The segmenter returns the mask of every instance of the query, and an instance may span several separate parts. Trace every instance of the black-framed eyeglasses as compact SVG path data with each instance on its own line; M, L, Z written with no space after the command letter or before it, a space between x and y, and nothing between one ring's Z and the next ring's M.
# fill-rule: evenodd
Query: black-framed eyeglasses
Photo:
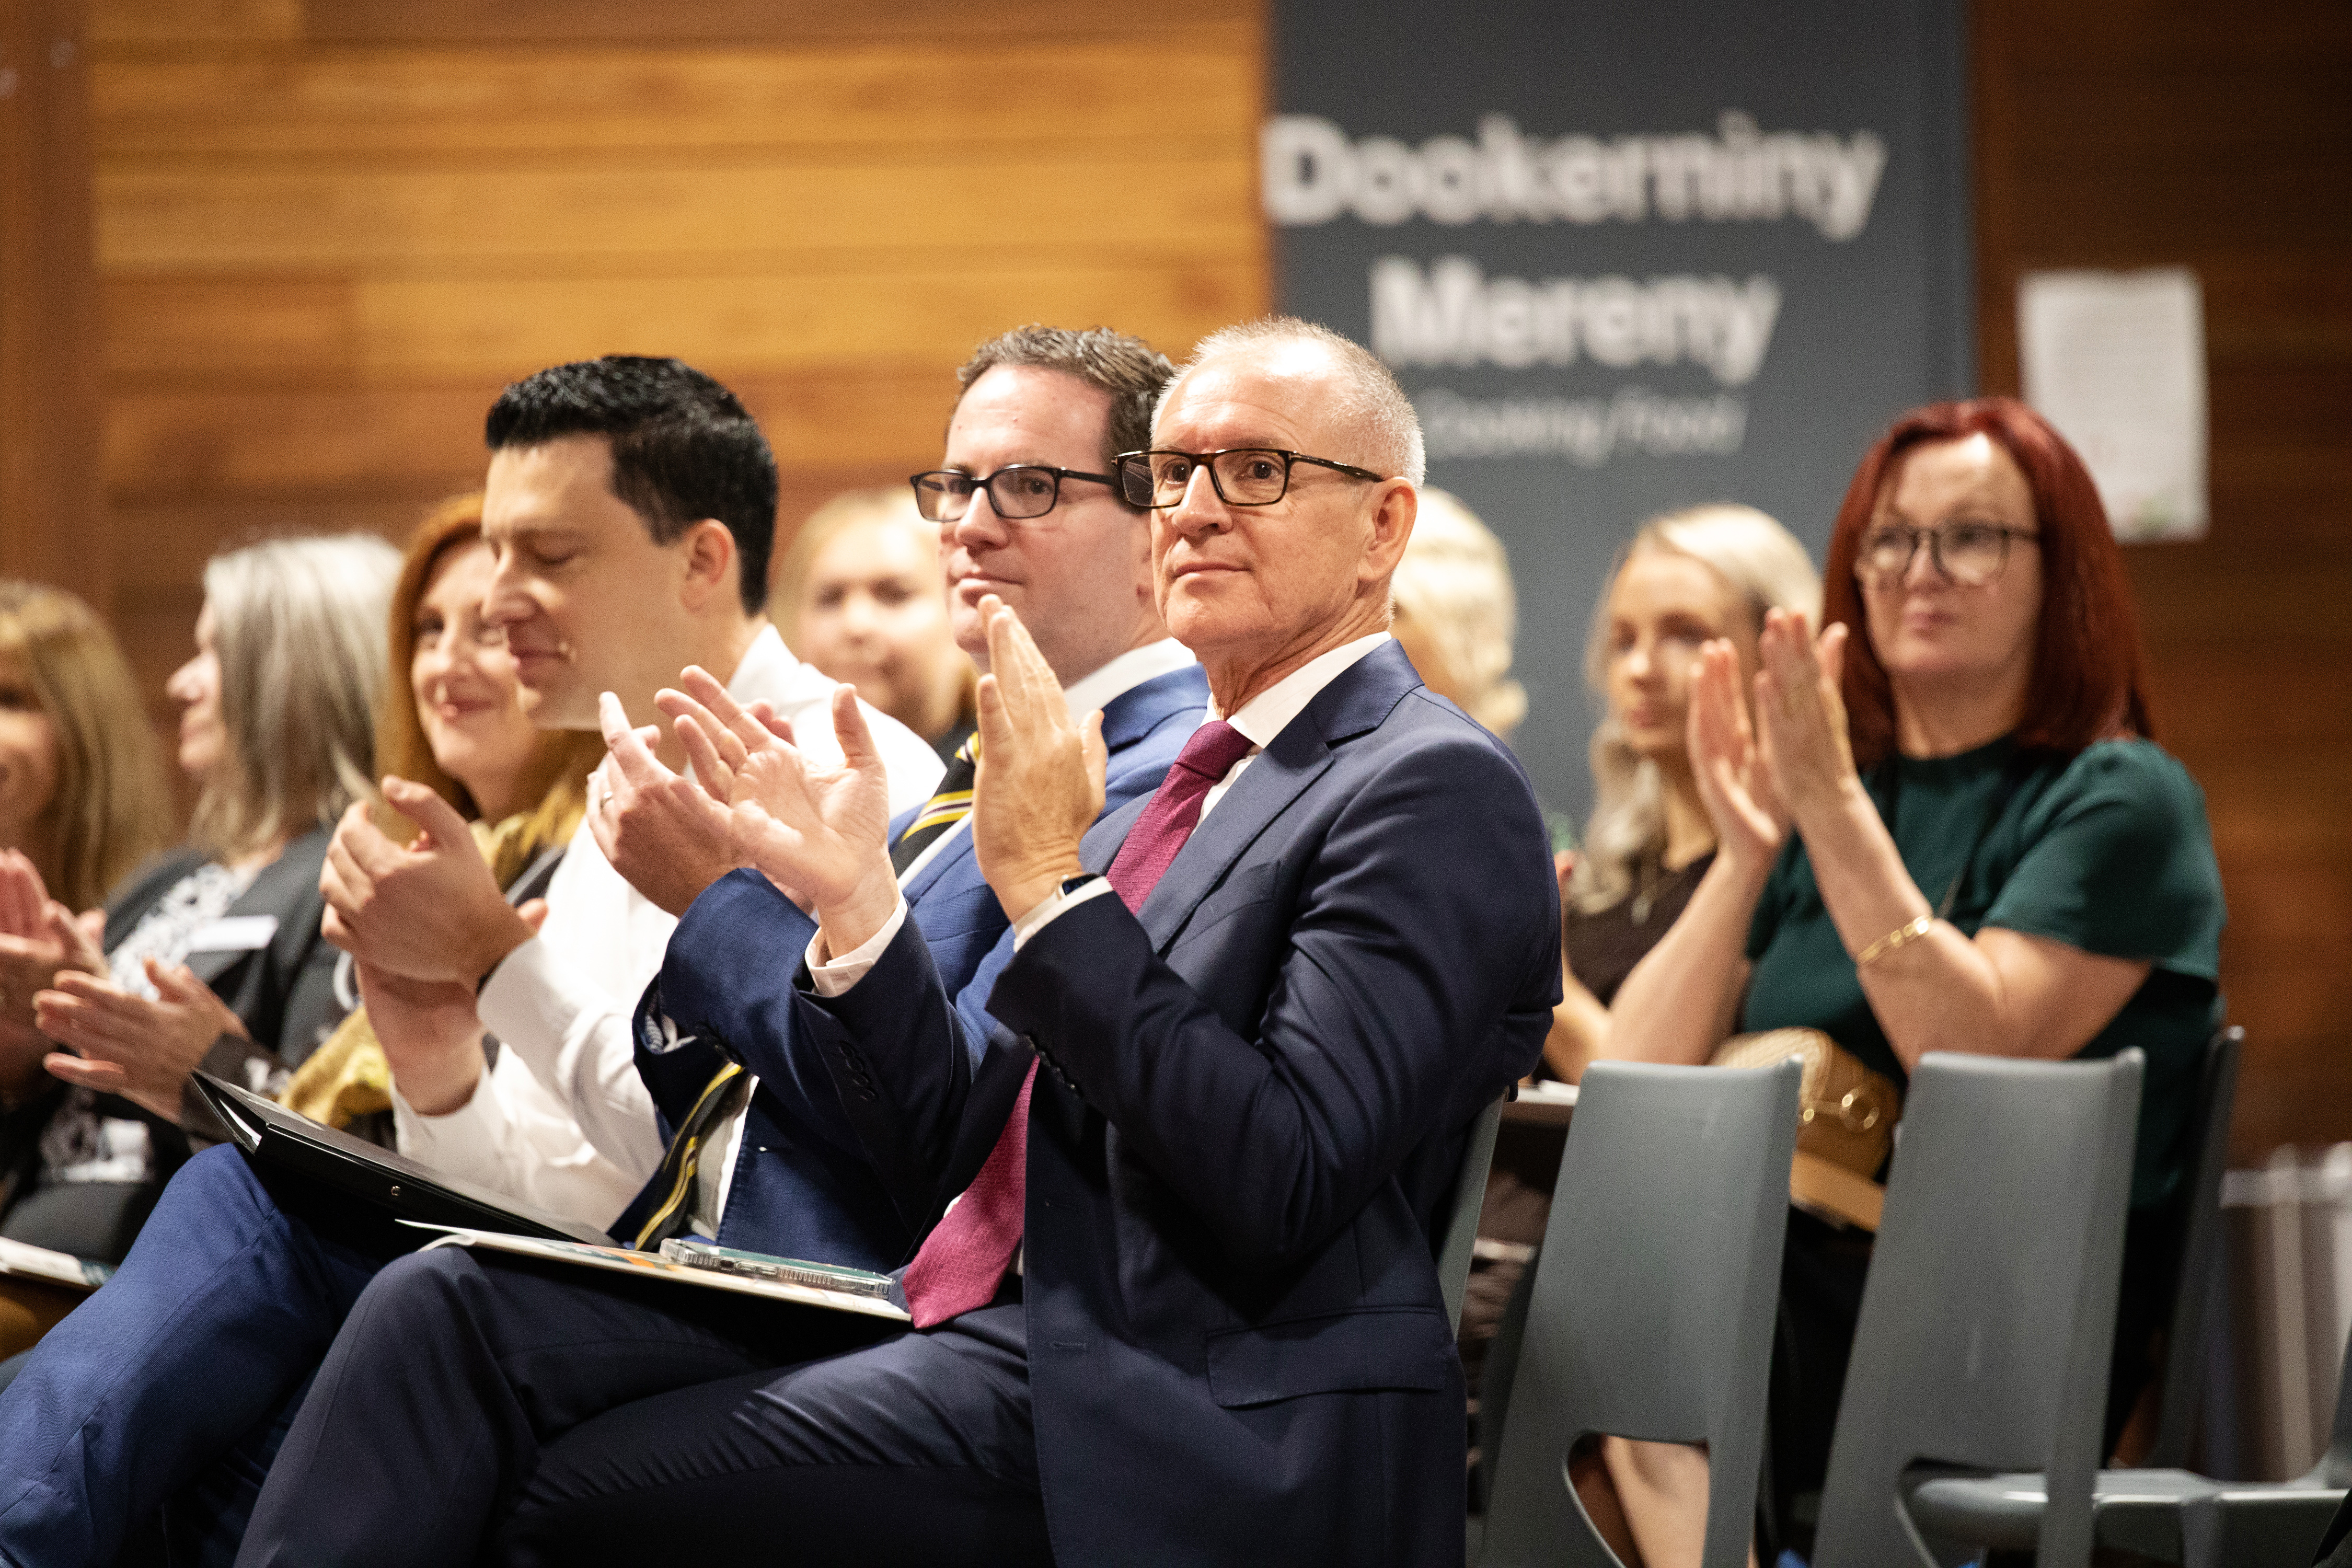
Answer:
M1358 467L1285 449L1251 447L1197 454L1160 448L1120 454L1117 461L1123 495L1131 506L1167 509L1181 504L1196 468L1205 464L1217 496L1230 506L1265 506L1281 500L1286 494L1294 465L1304 463L1331 469L1359 480L1379 484L1386 476Z
M1871 528L1861 538L1855 563L1856 575L1866 582L1882 585L1899 582L1906 575L1923 541L1927 546L1932 565L1948 582L1961 587L1985 587L1998 579L2004 571L2012 540L2037 541L2039 531L1979 521L1958 521L1930 529L1889 524Z
M984 477L956 470L934 470L909 477L920 514L928 521L946 523L960 521L969 510L972 494L985 488L994 512L1004 520L1026 520L1044 516L1057 506L1061 483L1066 479L1081 479L1118 488L1118 480L1112 476L1040 465L1011 465Z

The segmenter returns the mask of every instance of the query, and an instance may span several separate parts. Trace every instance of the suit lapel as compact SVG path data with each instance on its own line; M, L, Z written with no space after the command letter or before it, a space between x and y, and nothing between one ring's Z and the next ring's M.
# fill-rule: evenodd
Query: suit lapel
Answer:
M1196 664L1156 677L1127 690L1103 708L1105 746L1114 754L1143 739L1164 720L1183 709L1203 707L1208 700L1205 675Z
M1336 677L1253 761L1178 854L1138 914L1157 949L1164 950L1201 900L1217 887L1240 856L1332 763L1333 747L1378 727L1407 693L1423 684L1400 647L1391 640ZM1148 795L1097 825L1082 844L1082 861L1093 870L1106 869L1149 800Z
M1330 750L1302 715L1252 761L1212 812L1182 846L1137 914L1157 950L1163 951L1201 900L1220 883L1235 860L1332 762Z
M902 895L910 903L920 898L946 879L950 868L970 865L973 859L972 837L968 825L950 829L958 835L953 841L944 847L903 886ZM971 865L971 874L976 879L978 874L976 865Z

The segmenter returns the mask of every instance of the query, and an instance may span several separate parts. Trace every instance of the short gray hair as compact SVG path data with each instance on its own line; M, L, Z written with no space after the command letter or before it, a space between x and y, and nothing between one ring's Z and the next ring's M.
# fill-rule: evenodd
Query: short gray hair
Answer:
M1425 442L1415 407L1386 364L1370 351L1327 326L1291 316L1272 315L1223 328L1203 337L1160 397L1160 410L1178 384L1206 362L1227 353L1271 344L1302 342L1318 345L1329 355L1341 381L1339 416L1364 444L1349 457L1366 459L1361 465L1421 486L1426 476Z
M205 782L191 831L198 843L223 856L247 854L337 818L351 803L373 793L373 704L385 681L387 610L402 561L399 551L374 534L271 539L219 554L207 563L203 578L221 671L220 708L227 745L218 771Z

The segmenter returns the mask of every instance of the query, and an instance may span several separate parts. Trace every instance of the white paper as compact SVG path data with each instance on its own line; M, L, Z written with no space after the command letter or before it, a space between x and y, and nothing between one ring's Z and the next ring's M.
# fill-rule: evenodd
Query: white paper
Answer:
M2097 485L2116 534L2126 542L2202 538L2207 529L2207 395L2200 294L2196 274L2184 268L2126 272L2075 270L2025 273L2020 282L2019 327L2025 397L2080 453Z

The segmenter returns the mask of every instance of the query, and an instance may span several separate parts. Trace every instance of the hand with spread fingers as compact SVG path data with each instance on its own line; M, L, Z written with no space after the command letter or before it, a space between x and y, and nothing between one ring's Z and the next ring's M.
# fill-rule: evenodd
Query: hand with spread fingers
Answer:
M1819 812L1838 809L1863 789L1852 755L1840 683L1848 628L1842 624L1826 627L1817 641L1809 636L1804 616L1776 609L1769 611L1758 646L1761 668L1755 683L1756 726L1776 789L1788 811L1801 824Z
M829 951L838 953L858 947L886 924L898 906L898 887L886 846L890 811L887 772L852 686L835 687L831 717L845 762L835 769L818 766L791 741L789 727L740 707L708 672L690 666L684 673L685 691L664 689L656 703L673 718L695 774L713 800L726 802L732 850L739 863L756 867L804 908L815 910Z
M431 789L404 780L387 776L382 783L386 803L422 830L408 846L398 845L375 826L366 803L354 803L339 824L321 872L320 889L328 904L321 928L329 940L378 968L421 980L457 981L472 985L533 932L508 902L467 826L456 810Z
M1081 722L1073 719L1060 682L1016 615L992 594L982 597L978 607L987 632L991 670L978 684L980 745L971 821L974 850L982 871L1009 918L1016 921L1056 891L1063 880L1082 871L1078 844L1103 808L1107 759L1098 710Z
M59 973L55 989L40 992L35 1001L41 1032L77 1054L50 1053L42 1064L52 1076L69 1083L123 1097L168 1120L177 1121L188 1077L223 1034L249 1037L242 1020L184 965L162 965L150 957L143 968L157 994L153 999L134 994L107 981L73 971Z
M695 779L671 770L656 753L660 733L656 727L632 728L616 696L607 691L600 696L599 714L609 753L590 781L588 813L591 830L600 848L622 877L658 908L681 916L705 889L744 861L735 857L729 807Z
M1779 855L1789 832L1789 816L1775 787L1769 759L1753 731L1742 693L1740 665L1735 646L1726 638L1702 644L1691 678L1686 741L1695 781L1726 861L1760 876Z

